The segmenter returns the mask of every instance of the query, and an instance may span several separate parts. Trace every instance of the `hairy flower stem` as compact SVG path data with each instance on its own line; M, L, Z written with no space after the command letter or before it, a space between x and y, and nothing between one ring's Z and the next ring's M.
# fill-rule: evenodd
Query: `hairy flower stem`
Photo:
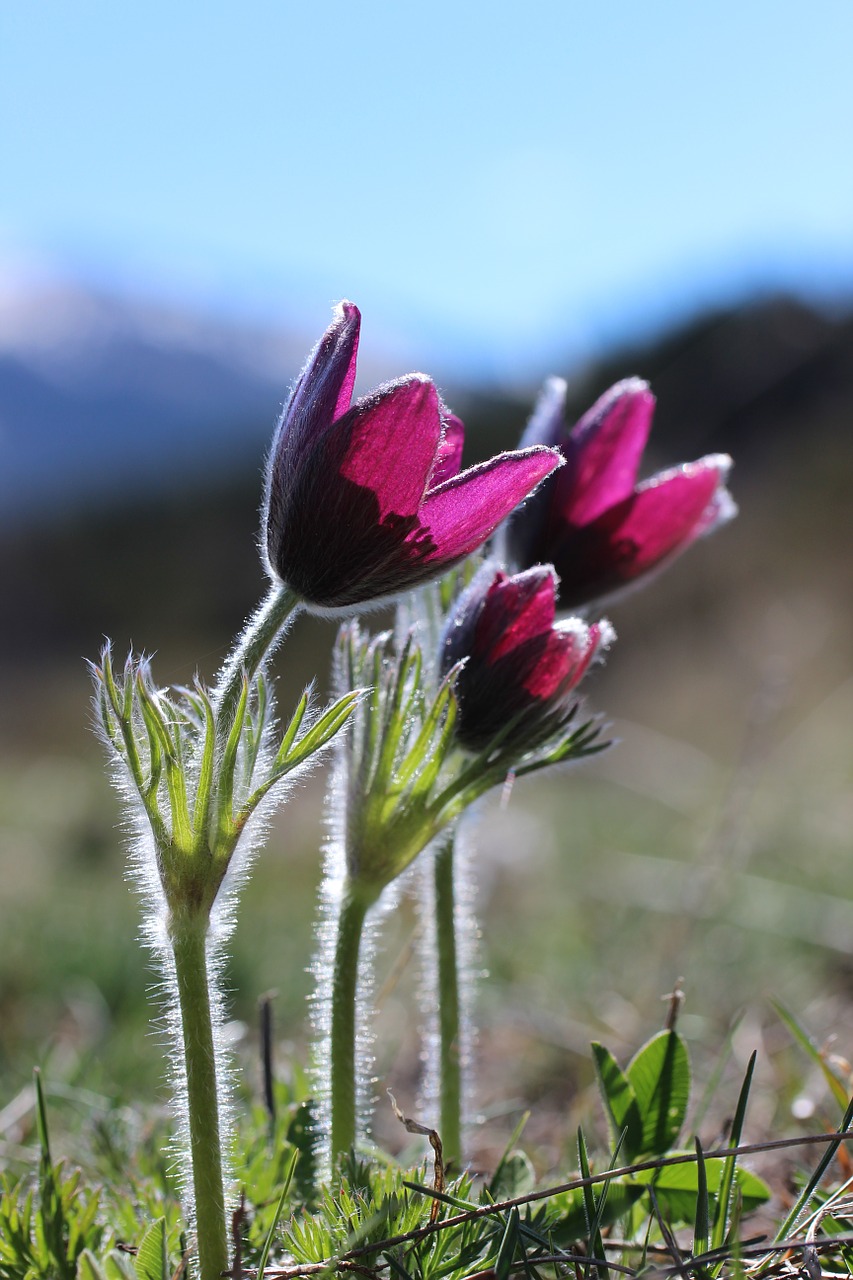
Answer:
M438 1017L438 1058L440 1115L439 1128L445 1162L459 1167L462 1157L461 1126L462 1091L460 1043L460 1005L454 881L454 842L452 836L442 843L434 858L434 895Z
M207 950L208 920L206 915L195 912L171 917L169 935L173 953L185 1060L187 1118L189 1131L199 1280L215 1280L229 1267L213 1019L211 1013Z
M348 882L344 886L337 922L331 1003L330 1082L331 1127L330 1142L332 1165L353 1147L356 1135L357 1109L356 1084L357 996L359 955L365 918L371 902Z
M232 727L242 692L244 673L250 680L264 660L272 653L289 617L299 605L301 599L286 585L274 582L267 597L246 625L236 643L219 676L213 697L216 714L218 743L221 749Z

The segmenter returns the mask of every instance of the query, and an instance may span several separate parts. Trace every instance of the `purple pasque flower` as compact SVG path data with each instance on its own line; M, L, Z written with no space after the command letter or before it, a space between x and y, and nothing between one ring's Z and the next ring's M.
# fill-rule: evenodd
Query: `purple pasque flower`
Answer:
M431 380L417 373L387 383L352 404L360 324L359 310L344 301L306 364L279 422L267 469L265 524L267 566L272 577L288 585L311 608L334 611L396 594L427 581L468 556L563 461L557 451L541 446L526 448L460 472L463 424L445 409Z
M521 752L532 749L555 735L573 716L576 700L571 696L597 654L608 646L615 634L606 619L589 626L577 617L555 622L558 579L552 566L543 564L511 576L487 563L452 609L441 640L440 669L445 676L460 664L453 681L458 707L455 733L461 746L472 752L482 751L501 736L503 744Z
M559 446L567 465L545 483L531 501L507 523L504 546L509 561L522 567L540 562L553 562L560 579L559 608L578 608L613 595L651 574L737 512L724 484L732 459L719 453L666 471L637 484L637 475L653 417L655 399L645 382L633 377L610 387L570 431L565 424L566 383L556 377L547 381L521 443Z

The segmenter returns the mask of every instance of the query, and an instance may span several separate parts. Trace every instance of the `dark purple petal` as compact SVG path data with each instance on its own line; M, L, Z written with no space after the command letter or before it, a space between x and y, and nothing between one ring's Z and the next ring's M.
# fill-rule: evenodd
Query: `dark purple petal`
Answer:
M487 539L497 526L545 477L562 464L560 456L553 451L541 447L499 455L488 462L466 470L428 493L421 509L420 518L435 547L433 559L451 563L467 556Z
M440 444L442 427L438 395L433 383L422 375L415 374L385 385L369 396L362 398L335 425L327 443L338 434L347 442L337 469L342 477L375 492L381 517L414 515L421 504ZM333 474L328 481L334 483Z
M464 426L459 418L444 411L442 414L444 429L433 472L428 485L431 490L458 474L460 469L464 442Z
M508 521L501 535L503 543L501 554L511 563L521 567L550 561L551 556L541 550L546 542L554 489L559 473L553 473L540 486L536 492ZM547 380L537 400L536 405L520 442L520 448L542 445L559 448L564 442L566 435L565 415L566 383L562 378L551 377Z
M642 456L652 424L655 400L646 383L638 379L628 379L611 387L580 420L571 432L563 448L568 463L554 483L553 502L563 520L576 525L588 524L608 509L630 495L634 488Z
M360 327L360 313L354 304L344 301L338 305L334 318L307 361L283 414L280 431L297 436L302 440L329 426L350 407L355 379Z

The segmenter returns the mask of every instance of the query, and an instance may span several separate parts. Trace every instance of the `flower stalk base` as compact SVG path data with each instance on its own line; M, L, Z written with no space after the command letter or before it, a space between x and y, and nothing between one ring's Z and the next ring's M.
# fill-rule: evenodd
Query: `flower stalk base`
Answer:
M186 1124L188 1129L199 1280L216 1280L229 1266L228 1253L214 1025L210 1002L211 985L208 970L208 921L206 916L195 915L187 918L171 920L169 934L172 949L184 1055L186 1095Z
M356 1070L357 1046L357 1001L359 956L364 925L369 903L345 885L338 915L332 988L330 1060L330 1095L331 1115L330 1148L332 1165L355 1144L357 1122Z
M441 845L434 859L434 895L438 1009L439 1129L445 1162L459 1168L462 1158L461 1124L462 1084L459 972L457 946L454 877L454 842L451 837Z

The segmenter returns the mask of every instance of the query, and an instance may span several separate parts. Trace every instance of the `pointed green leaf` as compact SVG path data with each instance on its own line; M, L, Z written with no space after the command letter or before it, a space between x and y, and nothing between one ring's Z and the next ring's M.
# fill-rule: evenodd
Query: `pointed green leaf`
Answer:
M560 1213L560 1217L549 1228L549 1232L558 1247L566 1248L584 1236L586 1229L585 1211L582 1190L576 1190L560 1193L549 1201L552 1207ZM627 1179L610 1179L607 1184L609 1188L607 1202L601 1217L602 1228L625 1217L638 1200L647 1195L645 1186Z
M603 1259L605 1255L600 1230L602 1214L600 1210L603 1206L597 1205L592 1185L584 1185L583 1196L588 1251L590 1256ZM577 1134L580 1176L585 1180L590 1178L590 1170L585 1140L582 1129L579 1125ZM609 1280L609 1270L602 1265L598 1268L603 1280ZM591 1273L591 1264L587 1263L584 1273L587 1280ZM602 1188L602 1195L606 1190L606 1183Z
M710 1218L706 1165L702 1145L697 1135L695 1142L697 1161L696 1167L697 1173L697 1185L696 1206L694 1220L693 1245L693 1252L694 1258L707 1252L709 1246Z
M593 1042L591 1047L603 1101L613 1132L614 1140L618 1140L621 1133L627 1130L623 1146L627 1160L633 1160L643 1149L643 1124L639 1104L631 1081L623 1072L609 1050L598 1042Z
M204 720L204 742L193 816L196 850L201 849L206 838L213 784L216 742L215 719L210 699L200 685L198 689Z
M362 694L363 690L356 690L348 693L329 707L302 737L287 757L286 764L290 770L327 744L351 717Z
M519 1242L519 1215L517 1209L512 1209L507 1218L506 1224L494 1266L495 1280L508 1280Z
M128 1255L113 1250L107 1257L104 1266L106 1280L138 1280L137 1273Z
M263 1280L265 1270L278 1224L288 1195L299 1155L298 1149L294 1149L285 1173L282 1187L275 1212L262 1248L257 1270L257 1280Z
M666 1166L662 1169L639 1171L634 1175L638 1184L653 1184L658 1203L665 1216L675 1225L695 1226L701 1175L696 1161L679 1165ZM766 1183L758 1175L739 1167L735 1172L734 1185L743 1202L744 1212L750 1212L767 1202L771 1193ZM727 1160L720 1158L704 1158L706 1186L709 1197L718 1198Z
M720 1249L725 1241L731 1205L737 1156L733 1155L726 1159L717 1199L717 1208L711 1240L712 1249ZM757 1053L753 1050L741 1088L729 1139L731 1147L736 1147L740 1144ZM722 1266L721 1262L716 1269L718 1273Z
M306 690L301 697L281 741L273 766L273 771L276 771L284 766L294 743L308 707L310 693Z
M166 1227L165 1218L160 1218L151 1224L145 1233L139 1246L136 1258L136 1270L140 1280L170 1280L166 1241Z
M77 1280L107 1280L105 1272L101 1267L93 1253L85 1248L78 1257L76 1276Z
M234 821L233 806L235 775L239 747L247 712L248 698L248 680L244 672L239 697L218 770L218 781L216 795L216 812L215 819L218 838L226 843L232 834ZM222 726L217 725L218 737Z
M642 1122L642 1136L639 1154L662 1155L669 1151L676 1141L683 1125L689 1100L690 1084L690 1069L688 1053L683 1039L674 1031L661 1031L643 1046L629 1064L626 1073L635 1094Z

